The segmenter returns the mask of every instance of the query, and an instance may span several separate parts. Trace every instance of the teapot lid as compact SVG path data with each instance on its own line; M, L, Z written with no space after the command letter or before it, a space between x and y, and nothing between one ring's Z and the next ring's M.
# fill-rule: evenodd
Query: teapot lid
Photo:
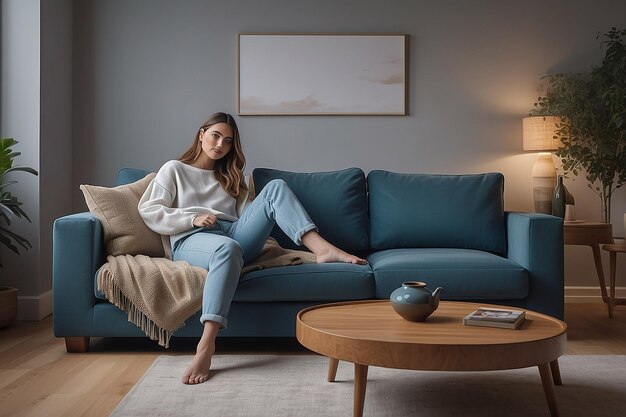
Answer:
M402 286L406 287L417 288L425 287L427 284L423 282L415 281L407 281L402 283Z

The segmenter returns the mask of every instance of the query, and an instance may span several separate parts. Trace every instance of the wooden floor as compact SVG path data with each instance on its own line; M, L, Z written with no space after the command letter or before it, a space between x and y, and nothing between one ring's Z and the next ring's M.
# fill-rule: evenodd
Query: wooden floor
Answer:
M63 340L54 338L52 331L52 321L50 317L39 322L19 322L8 329L0 330L0 416L107 416L141 377L157 356L164 354L192 355L197 339L172 339L171 348L166 351L147 339L91 339L91 352L84 354L66 354ZM626 307L618 306L612 319L608 318L606 307L601 304L567 304L565 321L568 325L568 341L567 354L591 354L595 355L626 354ZM294 339L264 340L218 340L217 354L308 354Z

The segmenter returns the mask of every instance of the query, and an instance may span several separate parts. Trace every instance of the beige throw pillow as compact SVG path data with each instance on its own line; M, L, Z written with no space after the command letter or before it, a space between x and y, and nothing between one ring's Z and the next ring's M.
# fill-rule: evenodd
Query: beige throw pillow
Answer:
M133 183L112 188L89 185L81 185L80 188L84 194L85 200L90 211L102 223L106 253L113 256L128 254L133 255L143 255L155 257L164 257L164 250L160 235L148 228L138 212L138 204L141 197L156 174L152 172L142 179Z

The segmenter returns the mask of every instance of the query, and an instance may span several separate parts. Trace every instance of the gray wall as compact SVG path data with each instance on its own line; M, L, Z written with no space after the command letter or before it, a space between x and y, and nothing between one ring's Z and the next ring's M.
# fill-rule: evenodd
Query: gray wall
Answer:
M54 219L72 212L72 60L73 43L72 32L73 0L41 0L41 97L40 172L40 268L39 287L42 292L51 288L52 254L52 226Z
M2 0L2 71L0 75L2 96L0 121L2 137L12 137L20 142L13 150L22 152L15 163L39 169L40 106L39 57L39 0ZM11 224L12 230L28 239L34 247L27 252L23 251L20 257L4 247L0 248L4 267L0 271L0 285L16 286L20 291L19 296L30 296L39 294L39 238L40 218L38 209L39 205L39 178L23 172L17 172L6 175L20 183L11 186L10 191L22 201L24 210L32 221L32 225L21 219L15 219Z
M402 172L447 173L501 171L506 177L505 207L509 210L532 210L531 170L537 155L522 153L521 120L528 113L542 88L540 78L548 71L585 71L602 56L595 33L615 27L626 28L626 4L623 0L533 1L400 1L358 0L301 2L289 0L245 1L94 0L75 3L73 136L74 144L73 200L76 211L85 207L77 185L81 183L113 185L117 169L128 166L157 170L164 161L178 157L190 143L198 125L213 111L236 112L236 35L240 32L398 32L410 34L409 117L238 117L248 161L247 171L263 166L296 171L332 170L353 166ZM566 249L566 284L598 286L588 248L570 247ZM578 218L600 220L600 202L581 178L566 183L576 198ZM614 234L622 237L622 216L626 208L626 190L619 191L613 201Z
M20 142L15 149L23 153L15 163L33 167L41 174L37 177L20 172L8 175L19 181L11 191L23 201L23 207L33 224L17 219L11 223L12 229L28 238L34 247L18 256L4 248L0 248L5 266L0 272L1 284L18 287L21 300L18 318L37 319L50 313L50 298L41 299L40 295L51 289L52 242L52 223L55 218L72 212L72 107L71 103L72 85L72 0L2 0L2 72L1 135L15 138Z

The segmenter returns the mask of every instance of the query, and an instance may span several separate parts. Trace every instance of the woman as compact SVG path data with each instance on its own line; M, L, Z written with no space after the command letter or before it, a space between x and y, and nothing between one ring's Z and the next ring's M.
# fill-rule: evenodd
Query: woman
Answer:
M181 260L209 270L204 287L201 321L204 328L195 356L183 375L182 382L186 384L198 384L207 380L217 332L227 325L227 314L237 286L242 267L257 258L275 223L298 245L303 244L315 254L318 263L339 262L366 264L365 260L344 252L321 237L305 210L283 180L270 181L252 202L246 205L248 192L243 173L245 162L237 126L231 115L215 112L199 129L193 144L180 158L164 164L144 194L139 204L139 211L147 226L159 234L170 236L173 261Z

